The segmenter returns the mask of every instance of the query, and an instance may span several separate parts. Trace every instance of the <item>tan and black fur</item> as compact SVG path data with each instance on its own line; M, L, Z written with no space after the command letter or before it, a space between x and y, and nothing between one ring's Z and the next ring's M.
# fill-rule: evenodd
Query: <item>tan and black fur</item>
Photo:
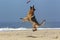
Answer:
M30 10L28 12L27 16L23 18L19 18L23 20L23 22L30 21L28 22L32 23L33 29L33 31L37 31L37 28L45 23L45 20L44 20L39 24L36 19L34 14L35 10L34 5L31 7L30 5Z

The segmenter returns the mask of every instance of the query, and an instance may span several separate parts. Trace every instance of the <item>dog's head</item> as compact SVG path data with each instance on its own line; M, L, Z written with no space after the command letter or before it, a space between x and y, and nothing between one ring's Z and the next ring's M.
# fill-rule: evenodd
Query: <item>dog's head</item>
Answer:
M34 8L34 4L33 6L30 6L30 10L35 11L37 9Z

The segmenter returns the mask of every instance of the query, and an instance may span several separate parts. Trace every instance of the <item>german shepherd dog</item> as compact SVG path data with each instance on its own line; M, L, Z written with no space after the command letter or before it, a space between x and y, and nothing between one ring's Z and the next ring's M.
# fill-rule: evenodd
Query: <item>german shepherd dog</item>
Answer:
M28 22L32 23L33 28L33 32L36 31L37 31L38 26L40 26L44 24L45 22L45 20L42 21L41 24L38 23L36 19L34 14L35 10L34 5L31 7L30 5L30 9L26 17L22 18L19 18L23 20L23 22L25 22L30 21Z

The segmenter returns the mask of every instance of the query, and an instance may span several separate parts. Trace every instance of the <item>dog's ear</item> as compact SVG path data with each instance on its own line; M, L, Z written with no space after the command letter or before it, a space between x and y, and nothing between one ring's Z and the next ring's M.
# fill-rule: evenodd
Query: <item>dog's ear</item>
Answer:
M34 7L34 6L33 4L33 9L36 10Z
M33 7L34 9L34 4Z
M32 9L31 5L30 8L31 9Z

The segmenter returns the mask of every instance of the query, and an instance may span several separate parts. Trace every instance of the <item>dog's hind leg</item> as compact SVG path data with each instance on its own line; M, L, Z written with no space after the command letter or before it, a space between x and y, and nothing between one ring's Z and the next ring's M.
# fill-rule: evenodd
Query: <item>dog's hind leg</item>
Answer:
M33 25L33 32L37 31L37 26L35 25Z

